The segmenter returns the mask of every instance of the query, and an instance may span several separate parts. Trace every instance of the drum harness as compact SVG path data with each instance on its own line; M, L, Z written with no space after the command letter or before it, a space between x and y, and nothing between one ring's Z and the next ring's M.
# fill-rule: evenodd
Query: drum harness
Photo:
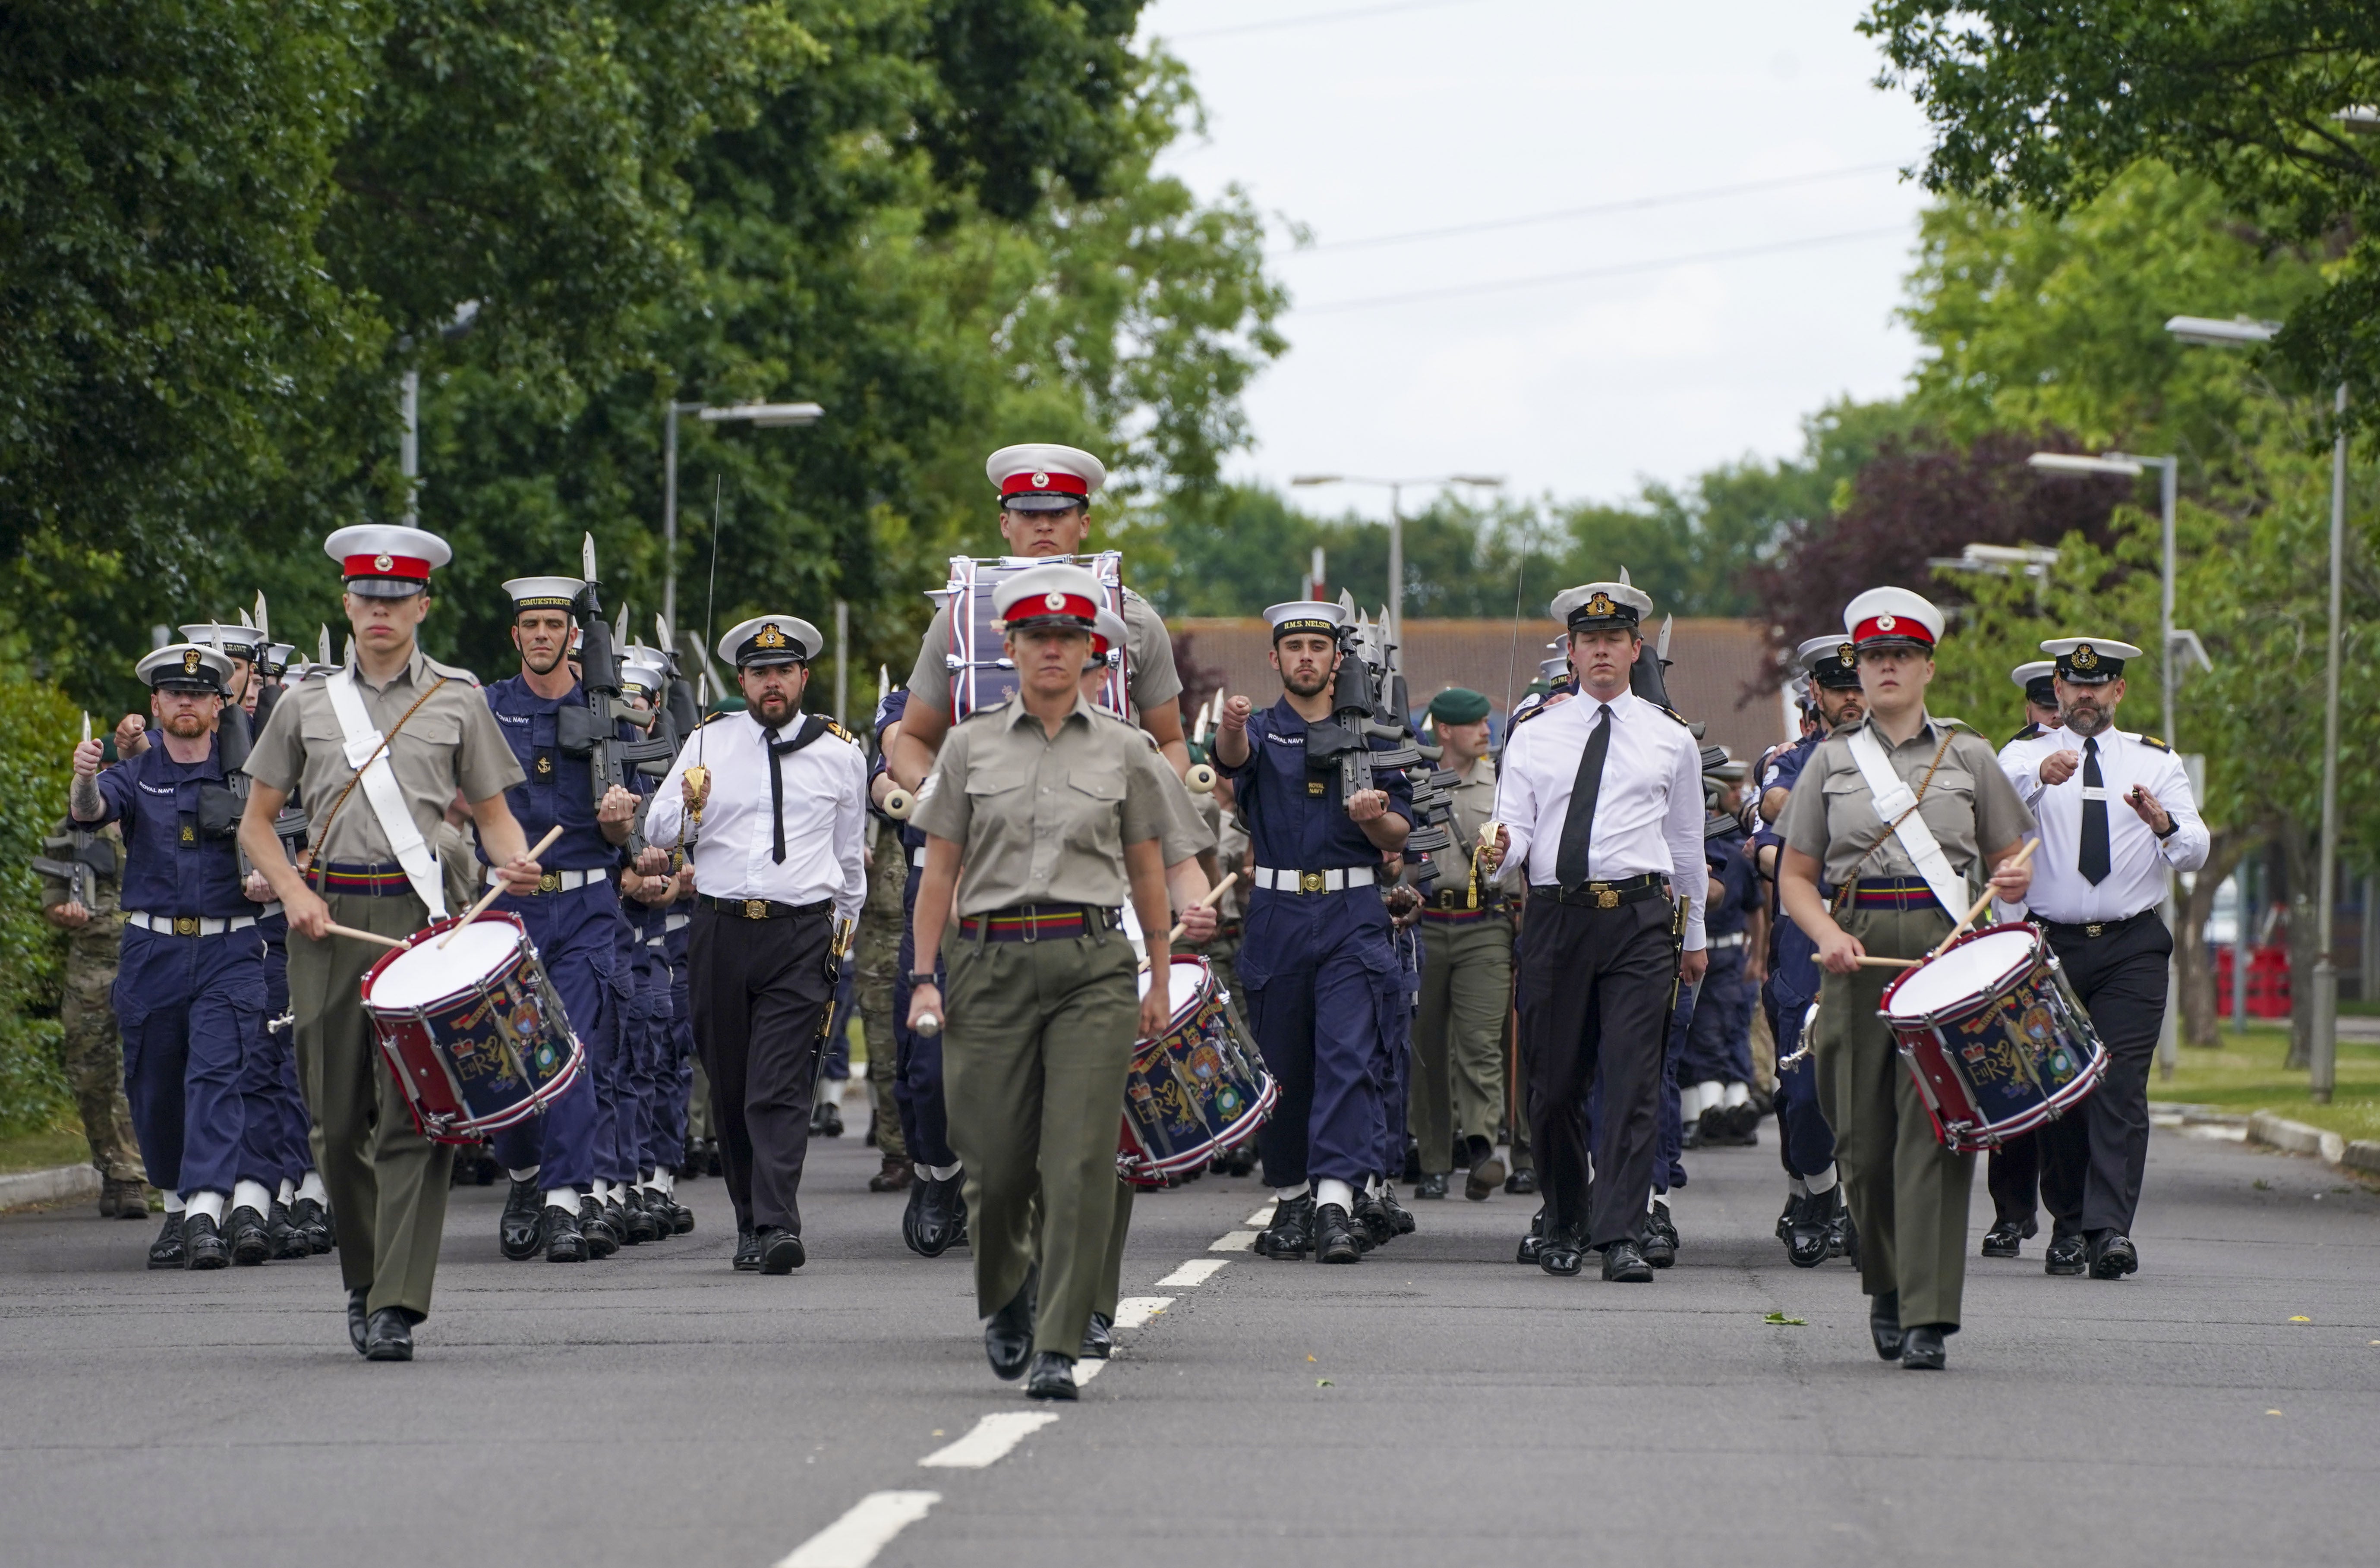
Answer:
M300 870L310 869L326 839L329 827L353 791L376 766L383 768L366 787L367 797L411 882L434 918L444 917L443 889L419 830L393 791L394 772L383 766L383 753L407 722L451 677L439 676L384 735L380 735L324 817L314 840L298 857ZM326 682L352 760L359 730L370 733L369 720L354 692L352 670L344 670ZM425 863L420 870L412 863L418 858ZM382 784L391 791L383 801Z

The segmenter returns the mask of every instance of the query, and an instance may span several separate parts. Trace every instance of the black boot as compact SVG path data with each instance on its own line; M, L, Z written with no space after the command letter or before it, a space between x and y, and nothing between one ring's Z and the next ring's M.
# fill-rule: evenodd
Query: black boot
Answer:
M1667 1204L1657 1197L1649 1210L1645 1226L1645 1240L1640 1249L1645 1260L1657 1270L1673 1267L1681 1241Z
M321 1202L301 1196L291 1206L291 1224L306 1240L311 1252L316 1255L328 1254L335 1244L330 1216Z
M1527 1234L1521 1239L1516 1253L1516 1262L1525 1266L1540 1263L1545 1238L1545 1210L1541 1204L1540 1209L1533 1215Z
M630 1242L635 1245L656 1240L674 1231L664 1231L649 1210L641 1189L630 1188L622 1203Z
M1303 1257L1312 1249L1313 1198L1309 1192L1278 1200L1270 1224L1257 1235L1251 1248L1258 1255L1280 1259L1295 1259Z
M1824 1263L1829 1255L1831 1237L1840 1202L1840 1187L1797 1197L1791 1205L1791 1222L1786 1238L1791 1264L1798 1268L1815 1268Z
M149 1248L147 1267L151 1269L184 1269L187 1260L183 1213L176 1212L166 1214L160 1231Z
M1352 1264L1360 1260L1364 1251L1357 1227L1344 1208L1334 1204L1317 1204L1313 1211L1312 1229L1314 1255L1318 1262L1329 1264Z
M277 1260L292 1260L310 1257L311 1247L291 1222L289 1206L275 1198L266 1221L266 1233L273 1246L273 1257Z
M501 1255L510 1260L534 1259L542 1246L541 1219L544 1209L542 1192L534 1181L511 1180L506 1200L500 1217L499 1236Z
M758 1272L761 1265L761 1249L757 1231L749 1225L739 1226L737 1246L732 1258L732 1267L735 1271Z
M1359 1246L1367 1253L1393 1239L1397 1234L1395 1223L1377 1197L1359 1187L1356 1193L1350 1219L1355 1230Z
M267 1232L264 1216L249 1206L239 1206L230 1211L225 1229L227 1234L233 1261L242 1266L256 1266L266 1262L273 1254L273 1245Z
M1392 1222L1395 1235L1412 1234L1417 1226L1414 1216L1398 1202L1392 1187L1384 1185L1378 1198L1379 1205L1386 1212Z
M1033 1343L1037 1273L1030 1270L1011 1300L985 1321L984 1343L990 1367L1002 1380L1014 1380L1025 1372Z
M183 1218L183 1237L186 1255L186 1267L191 1270L208 1270L227 1268L231 1261L231 1253L215 1221L204 1213L186 1212Z
M586 1239L577 1216L568 1209L558 1206L543 1208L540 1217L540 1227L545 1260L552 1262L575 1263L586 1260L589 1255Z
M621 1244L618 1233L610 1222L605 1206L600 1203L590 1195L581 1195L578 1221L578 1227L585 1240L587 1257L598 1260L609 1258L618 1251Z

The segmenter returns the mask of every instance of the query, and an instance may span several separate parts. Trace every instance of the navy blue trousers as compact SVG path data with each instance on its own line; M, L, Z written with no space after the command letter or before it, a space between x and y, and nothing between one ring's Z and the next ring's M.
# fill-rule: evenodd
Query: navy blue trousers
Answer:
M261 936L256 927L212 936L181 937L129 927L123 933L117 977L110 995L123 1041L127 1097L149 1182L164 1192L229 1194L239 1179L277 1185L281 1164L260 1152L278 1139L249 1139L249 1117L278 1117L279 1106L269 1099L251 1100L242 1090L265 1081L251 1063L261 1063L266 997Z
M945 1167L960 1163L949 1142L941 1036L920 1037L909 1029L906 1023L913 990L907 978L917 965L913 936L915 906L923 870L912 861L905 890L904 911L892 1013L895 1051L894 1095L908 1156L914 1164ZM945 974L940 952L936 952L934 968L939 981Z
M1775 1102L1780 1135L1780 1160L1789 1176L1803 1178L1827 1170L1834 1161L1835 1139L1818 1104L1816 1066L1810 1057L1790 1066L1785 1064L1803 1044L1803 1023L1820 983L1813 947L1796 927L1779 930L1777 966L1762 989L1761 999L1775 1043L1779 1083Z
M1267 1184L1280 1189L1328 1178L1360 1185L1378 1168L1386 1126L1379 1075L1396 1014L1409 1003L1406 981L1389 938L1389 922L1376 888L1307 894L1255 890L1235 968L1248 995L1249 1026L1282 1095L1257 1138Z
M616 892L608 882L594 882L577 890L525 898L503 895L493 907L521 918L585 1052L583 1070L568 1090L549 1104L546 1111L494 1136L495 1158L508 1169L540 1167L539 1185L547 1189L633 1179L634 1170L621 1139L618 1102L625 1085L613 976L616 968L619 915Z
M266 1111L254 1119L248 1135L277 1167L281 1178L296 1183L313 1168L310 1117L304 1101L296 1059L294 1027L288 1022L273 1027L291 1011L286 971L286 915L273 914L261 917L266 995L263 1046L243 1085L243 1092L253 1103L261 1102Z
M1750 1083L1754 1075L1749 1035L1755 991L1746 976L1746 949L1739 945L1712 953L1710 966L1701 988L1679 1074L1684 1083Z

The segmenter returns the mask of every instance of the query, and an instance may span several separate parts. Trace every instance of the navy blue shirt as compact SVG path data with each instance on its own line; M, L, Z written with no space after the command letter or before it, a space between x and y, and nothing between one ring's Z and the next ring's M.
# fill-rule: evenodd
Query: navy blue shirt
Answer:
M1764 796L1770 788L1782 788L1790 793L1822 737L1815 729L1778 752L1767 760L1756 782L1757 794ZM1753 840L1755 846L1782 846L1782 838L1775 831L1775 823L1764 823Z
M1341 806L1336 772L1309 768L1306 760L1307 724L1284 697L1270 708L1252 714L1245 728L1250 756L1241 766L1220 770L1232 783L1235 802L1251 835L1257 863L1268 869L1310 870L1380 866L1381 853ZM1412 821L1411 787L1402 772L1381 772L1375 783L1389 795L1389 809ZM1370 744L1375 750L1388 749L1395 743L1376 737Z
M563 706L584 706L584 698L577 683L562 699L541 698L529 688L524 676L516 675L483 687L490 709L527 777L505 793L509 808L532 845L558 821L565 829L559 840L538 858L547 870L578 870L617 867L623 851L604 839L597 823L589 758L565 756L556 743L556 714ZM617 735L623 741L638 738L624 723ZM489 860L484 847L478 854L482 864Z
M225 918L259 915L261 907L243 893L234 838L207 839L198 828L200 786L225 784L217 739L211 737L206 760L189 765L174 762L161 738L138 756L102 772L95 780L106 810L101 821L121 821L127 855L120 893L122 908L154 915Z
M1723 896L1709 899L1706 908L1706 933L1712 936L1743 932L1765 900L1759 878L1739 836L1727 841L1706 841L1706 858L1711 864L1711 876L1723 884Z

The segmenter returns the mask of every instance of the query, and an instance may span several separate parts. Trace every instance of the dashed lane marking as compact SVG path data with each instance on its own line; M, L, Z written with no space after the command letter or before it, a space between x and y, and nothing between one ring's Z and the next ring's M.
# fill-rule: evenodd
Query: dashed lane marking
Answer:
M1269 1226L1272 1222L1275 1206L1269 1203L1253 1213L1244 1222L1245 1225L1260 1230Z
M931 1506L941 1501L941 1493L917 1490L891 1490L869 1493L832 1523L778 1562L774 1568L868 1568L879 1553L906 1526L925 1517Z
M1209 1252L1243 1252L1250 1250L1257 1232L1246 1230L1236 1230L1227 1234L1209 1244Z
M996 1463L1030 1434L1058 1420L1058 1414L1050 1411L1001 1412L983 1416L966 1435L918 1461L921 1467L983 1468Z
M1117 1305L1114 1325L1116 1329L1138 1329L1145 1326L1156 1314L1172 1305L1174 1298L1167 1296L1124 1297Z
M1087 1384L1101 1373L1110 1363L1105 1359L1093 1357L1077 1359L1074 1367L1074 1378L1078 1389Z
M1156 1282L1159 1288L1196 1286L1202 1284L1229 1263L1227 1258L1196 1258L1184 1262L1172 1272Z

